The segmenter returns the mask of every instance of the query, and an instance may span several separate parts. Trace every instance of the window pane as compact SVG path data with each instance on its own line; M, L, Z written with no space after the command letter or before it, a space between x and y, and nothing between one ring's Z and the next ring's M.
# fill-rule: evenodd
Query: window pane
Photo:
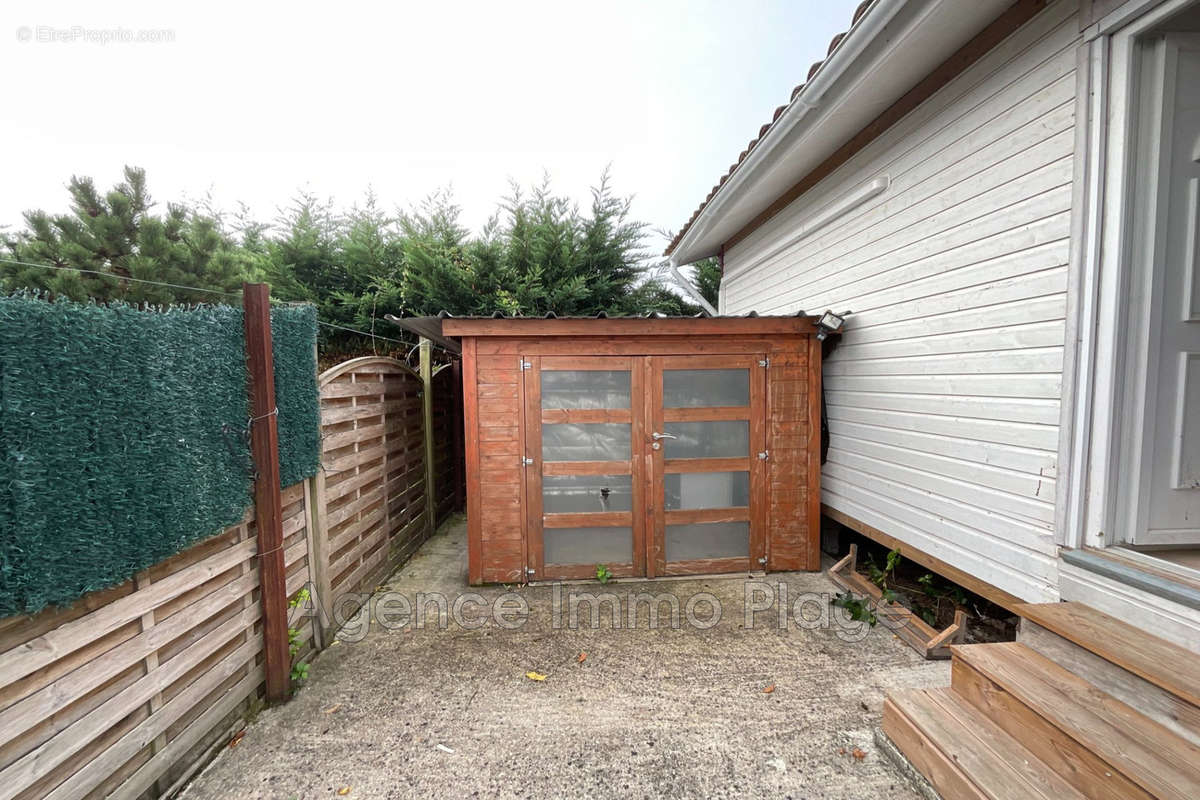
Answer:
M559 424L542 425L543 461L629 461L631 454L631 425L624 423L605 423Z
M543 555L545 563L563 565L632 564L633 536L631 527L583 527L579 528L547 528L543 530Z
M665 439L665 458L714 458L741 457L749 455L749 420L732 420L730 421L679 422L665 423L665 433L674 435L676 439Z
M704 369L700 370L663 370L663 402L665 408L696 407L748 406L750 402L749 369Z
M581 370L573 371L543 370L541 374L541 397L543 409L630 409L631 384L629 370Z
M740 522L700 523L666 526L666 560L671 562L697 559L749 557L749 522Z
M664 509L669 510L680 510L737 507L749 507L749 472L714 472L705 473L665 474L664 479Z
M632 507L632 475L589 475L543 476L543 513L630 511Z

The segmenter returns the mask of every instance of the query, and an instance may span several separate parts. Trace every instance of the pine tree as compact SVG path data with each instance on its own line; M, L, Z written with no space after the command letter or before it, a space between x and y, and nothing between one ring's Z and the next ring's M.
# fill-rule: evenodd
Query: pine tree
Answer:
M40 210L25 213L26 230L8 238L7 248L16 260L60 269L0 263L0 280L7 291L32 287L77 300L120 301L158 304L213 302L219 295L128 280L136 279L218 292L237 292L251 264L218 221L180 204L168 204L164 216L153 215L144 169L125 167L123 181L101 196L90 177L75 176L70 180L71 213L52 215Z

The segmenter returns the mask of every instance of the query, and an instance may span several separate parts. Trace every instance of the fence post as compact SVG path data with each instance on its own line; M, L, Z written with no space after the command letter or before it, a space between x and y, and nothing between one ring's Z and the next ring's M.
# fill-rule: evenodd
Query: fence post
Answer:
M251 444L255 474L254 488L258 560L263 623L265 672L267 698L273 701L286 699L290 692L290 659L288 637L286 578L283 552L282 515L278 437L268 285L243 283L244 325L250 388L251 412Z
M326 492L323 462L318 467L316 474L305 482L305 498L308 517L306 521L309 575L314 589L312 600L317 615L312 618L317 649L324 649L333 623L328 611L332 602L329 569ZM314 343L314 364L319 377L320 372L319 347Z
M465 508L465 439L463 406L464 396L462 385L462 359L458 358L452 361L451 385L454 398L451 424L452 432L455 485L454 490L454 510L459 511Z
M316 649L325 649L326 635L332 624L327 611L332 600L328 572L328 543L326 527L325 483L323 470L319 468L317 474L305 481L305 499L308 516L306 524L309 576L313 588L311 600L315 613L312 619Z
M424 444L426 511L430 535L436 530L436 500L434 478L433 411L432 352L432 341L421 337L419 346L420 360L420 377L423 385L422 396Z

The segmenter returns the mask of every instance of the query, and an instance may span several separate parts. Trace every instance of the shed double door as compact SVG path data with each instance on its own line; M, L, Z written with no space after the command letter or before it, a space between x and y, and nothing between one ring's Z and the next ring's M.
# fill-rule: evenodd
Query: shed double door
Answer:
M717 355L711 356L523 357L526 494L526 565L532 579L592 578L601 564L615 577L705 574L761 569L765 561L766 457L766 398L765 355Z

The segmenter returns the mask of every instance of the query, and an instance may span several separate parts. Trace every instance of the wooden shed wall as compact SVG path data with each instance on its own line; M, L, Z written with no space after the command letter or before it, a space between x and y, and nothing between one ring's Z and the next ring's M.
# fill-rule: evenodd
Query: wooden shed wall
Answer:
M520 358L512 354L475 354L475 340L465 340L464 345L465 412L467 436L467 510L472 539L469 555L471 583L523 581L525 564L522 521L523 473L520 417L522 408Z
M765 354L770 360L767 376L767 447L768 451L767 568L774 571L819 570L820 478L820 402L821 368L820 342L807 335L744 336L560 337L462 337L469 561L469 577L471 584L525 581L527 560L526 527L541 524L539 519L526 519L522 437L524 400L521 364L522 355L707 355L723 353Z
M776 571L820 569L819 530L821 360L819 341L808 336L799 347L772 349L767 379L768 397L767 444L769 453L768 516L768 568Z

